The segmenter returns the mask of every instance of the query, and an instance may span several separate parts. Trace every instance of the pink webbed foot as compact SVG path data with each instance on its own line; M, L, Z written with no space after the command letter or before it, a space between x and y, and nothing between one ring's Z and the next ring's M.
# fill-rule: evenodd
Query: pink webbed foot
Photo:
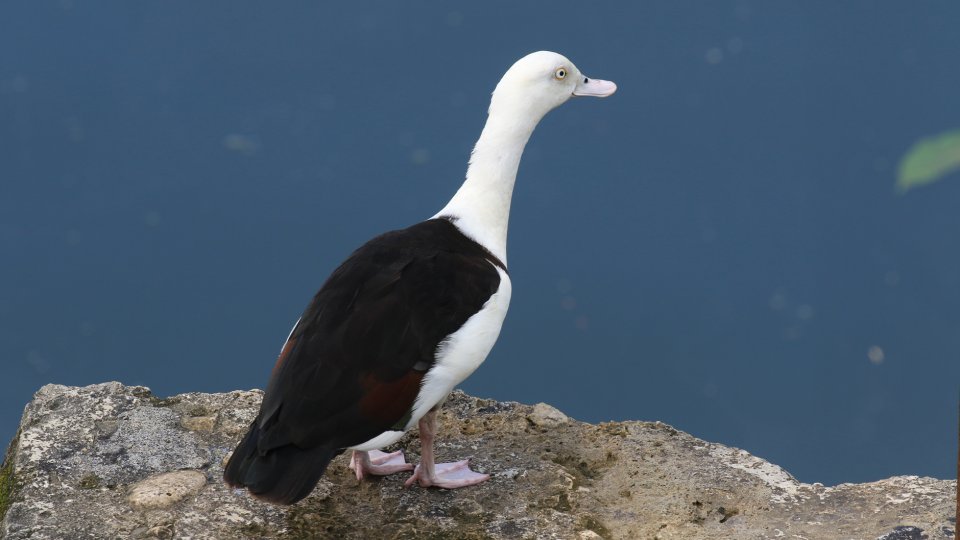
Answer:
M413 474L405 483L405 488L417 483L422 487L437 487L451 489L475 485L488 480L491 475L474 472L468 466L469 459L460 461L451 463L437 463L433 465L433 475L428 472L428 467L424 467L422 463L416 467Z
M399 472L413 470L415 466L406 462L402 451L397 451L390 453L385 453L378 450L370 451L353 451L349 466L355 473L358 481L363 479L367 475L383 476Z
M435 463L433 445L436 432L436 410L431 410L419 420L418 425L421 442L421 460L415 469L413 475L404 483L407 488L418 482L421 487L429 487L433 486L450 489L464 487L478 484L489 479L489 475L475 472L469 469L468 460L464 460L452 463Z

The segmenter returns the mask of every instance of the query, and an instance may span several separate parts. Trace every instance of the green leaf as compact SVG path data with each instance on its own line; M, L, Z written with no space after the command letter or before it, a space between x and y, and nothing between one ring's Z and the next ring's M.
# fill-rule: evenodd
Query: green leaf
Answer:
M960 170L960 130L954 130L931 137L922 139L913 145L900 162L899 172L896 186L898 191L902 193L914 188L934 182L954 171Z

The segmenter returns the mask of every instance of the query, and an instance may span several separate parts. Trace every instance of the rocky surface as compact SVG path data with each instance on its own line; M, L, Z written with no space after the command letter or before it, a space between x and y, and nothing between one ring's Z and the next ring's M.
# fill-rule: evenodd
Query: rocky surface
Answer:
M51 385L43 387L28 406L0 474L0 537L11 539L153 538L520 539L777 539L954 539L955 481L901 476L873 483L828 487L800 483L779 467L737 449L703 441L658 422L622 422L593 425L575 421L545 403L532 406L483 400L456 392L442 409L438 457L444 460L473 456L474 469L493 474L484 485L453 491L402 487L406 474L358 483L347 468L347 456L338 456L313 494L292 508L274 507L225 488L221 481L223 462L254 416L261 397L258 391L182 395L160 400L146 388L109 383L80 388ZM419 452L417 439L409 435L399 442L413 462Z

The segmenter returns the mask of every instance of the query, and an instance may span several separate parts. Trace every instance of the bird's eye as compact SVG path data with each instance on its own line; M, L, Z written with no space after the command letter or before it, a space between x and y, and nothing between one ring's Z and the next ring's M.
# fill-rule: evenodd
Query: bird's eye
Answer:
M558 68L555 73L555 77L557 80L561 80L565 78L567 74L566 70L563 68Z

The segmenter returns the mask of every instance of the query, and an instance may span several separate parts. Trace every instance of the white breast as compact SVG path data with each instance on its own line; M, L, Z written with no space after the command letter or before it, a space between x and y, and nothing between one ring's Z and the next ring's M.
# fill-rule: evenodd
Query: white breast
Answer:
M487 301L480 310L466 321L463 326L444 340L437 349L435 364L426 374L422 382L420 392L415 402L411 419L405 429L410 429L432 408L441 401L461 382L476 370L485 359L496 342L509 306L512 290L511 282L507 273L500 268L496 267L500 277L500 284L498 289Z
M435 365L425 374L409 421L403 431L387 431L370 440L350 448L358 450L369 450L381 448L399 440L406 430L413 428L426 413L445 398L454 388L480 366L487 356L498 338L510 302L512 287L508 274L499 267L495 267L500 277L499 289L492 295L478 312L472 316L455 332L446 338L437 348Z

